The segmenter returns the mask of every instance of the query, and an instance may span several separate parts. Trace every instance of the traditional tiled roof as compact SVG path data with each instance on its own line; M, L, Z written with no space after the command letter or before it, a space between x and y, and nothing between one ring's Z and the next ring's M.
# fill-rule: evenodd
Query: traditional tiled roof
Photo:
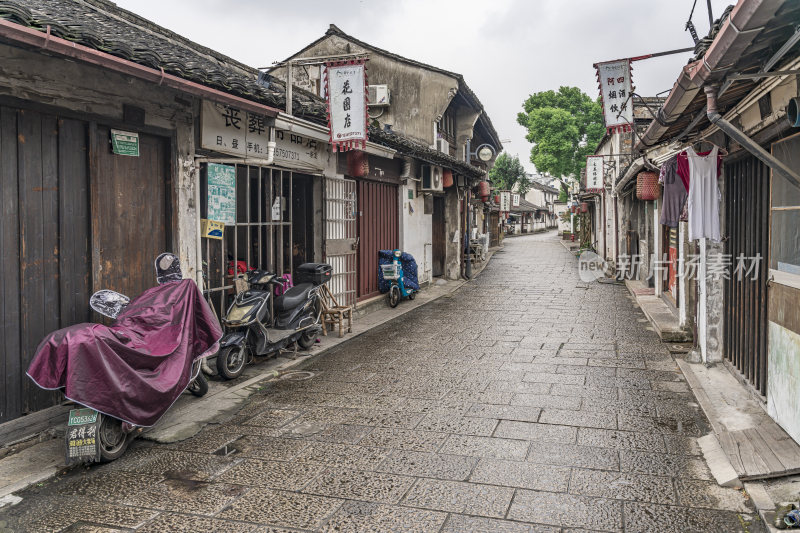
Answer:
M285 108L285 85L280 80L271 80L267 88L258 83L259 71L224 55L195 43L144 18L125 10L106 0L0 0L0 17L23 26L45 32L49 26L52 35L155 69L163 68L164 72L266 105L281 109ZM324 101L298 88L293 93L293 115L324 124L326 108Z
M394 149L404 154L435 165L443 166L468 177L476 179L481 177L485 174L484 170L454 158L393 131L389 132L370 125L369 130L369 140Z
M532 181L530 187L538 190L555 194L559 194L559 190L553 187L541 183L536 181Z
M538 211L547 211L547 209L536 205L528 201L523 198L520 198L520 205L517 207L512 207L510 212L515 213L532 213Z
M258 81L259 71L222 54L196 43L105 0L0 0L0 18L26 27L44 32L49 28L51 35L154 69L163 69L167 73L262 104L281 109L286 107L285 83L272 77L266 87ZM476 178L482 176L484 171L471 165L408 139L397 133L387 133L371 127L369 133L370 140L433 164L444 166L469 177ZM293 91L293 115L320 124L327 124L326 104L323 98L294 86Z
M498 134L478 97L466 83L463 75L411 59L399 55L360 40L344 32L334 24L330 24L329 28L323 36L308 45L291 57L295 57L310 49L331 35L335 35L349 41L358 46L375 52L393 60L415 66L452 77L458 81L460 91L462 91L466 99L477 109L483 112L479 118L479 122L483 125L499 153L503 148Z

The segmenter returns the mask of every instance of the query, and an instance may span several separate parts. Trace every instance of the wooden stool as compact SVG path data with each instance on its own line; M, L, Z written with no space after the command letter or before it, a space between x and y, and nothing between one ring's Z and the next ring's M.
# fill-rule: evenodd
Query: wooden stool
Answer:
M322 304L322 332L326 337L328 325L331 325L331 332L338 323L339 333L339 337L343 337L344 333L344 321L347 320L347 332L352 333L352 306L341 306L331 292L327 285L322 285L323 296L321 300Z

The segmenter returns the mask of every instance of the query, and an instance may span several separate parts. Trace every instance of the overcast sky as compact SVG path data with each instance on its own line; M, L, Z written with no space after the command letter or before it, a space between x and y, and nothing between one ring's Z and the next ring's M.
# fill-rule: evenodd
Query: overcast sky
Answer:
M499 134L508 153L518 155L529 171L533 171L524 129L516 123L516 116L528 94L566 86L576 86L594 98L598 93L593 63L693 46L692 39L684 27L695 0L379 0L305 0L300 2L251 0L116 0L117 4L193 40L257 68L288 57L324 34L331 22L358 39L409 58L463 74L468 84L481 100ZM648 97L670 89L690 53L634 62L633 81L638 93ZM701 38L709 31L706 1L698 0L693 19ZM715 18L733 0L711 0Z

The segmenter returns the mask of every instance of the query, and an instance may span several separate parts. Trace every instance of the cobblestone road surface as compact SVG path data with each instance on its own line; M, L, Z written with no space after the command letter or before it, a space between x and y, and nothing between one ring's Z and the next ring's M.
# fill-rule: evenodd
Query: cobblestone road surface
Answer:
M510 239L478 279L455 293L349 342L311 364L316 376L308 381L285 381L264 387L233 420L210 426L190 440L164 447L140 443L113 464L81 470L23 494L24 501L0 514L0 528L14 531L265 532L303 531L498 532L619 531L631 532L762 531L749 502L741 491L720 488L714 483L695 441L709 429L673 359L627 296L625 287L580 283L575 260L551 234ZM214 454L227 443L234 452L228 456Z

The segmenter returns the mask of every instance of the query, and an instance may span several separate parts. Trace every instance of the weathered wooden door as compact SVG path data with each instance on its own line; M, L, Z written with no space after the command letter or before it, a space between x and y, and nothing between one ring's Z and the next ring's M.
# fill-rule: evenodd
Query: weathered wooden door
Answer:
M25 374L37 346L47 334L57 329L88 320L90 288L88 161L87 123L15 108L0 107L0 282L0 314L3 318L0 335L0 423L58 403L62 395L38 388Z
M725 241L725 252L731 259L731 269L729 277L724 283L724 356L760 394L765 395L767 390L767 262L769 243L769 168L755 157L751 156L725 166L725 217L725 231L728 237ZM746 269L737 269L740 264ZM749 272L751 266L755 269Z
M357 282L356 273L357 245L357 211L356 184L355 180L327 177L325 181L325 211L324 215L325 231L325 260L332 266L333 270L329 288L334 296L340 304L354 306L356 302L356 286Z
M490 212L489 217L490 246L491 247L495 247L499 246L500 242L500 218L498 212Z
M167 193L170 189L169 152L169 140L140 133L140 155L136 157L113 154L109 143L110 129L99 125L96 130L92 162L93 168L92 197L93 290L110 289L133 297L156 285L153 263L158 254L171 250L171 232Z
M397 185L363 180L358 180L358 236L359 240L358 249L358 290L357 297L359 301L379 294L378 281L378 250L392 250L398 247L399 222Z
M435 196L433 200L432 231L432 277L438 277L443 276L445 272L446 244L445 202L445 197Z

